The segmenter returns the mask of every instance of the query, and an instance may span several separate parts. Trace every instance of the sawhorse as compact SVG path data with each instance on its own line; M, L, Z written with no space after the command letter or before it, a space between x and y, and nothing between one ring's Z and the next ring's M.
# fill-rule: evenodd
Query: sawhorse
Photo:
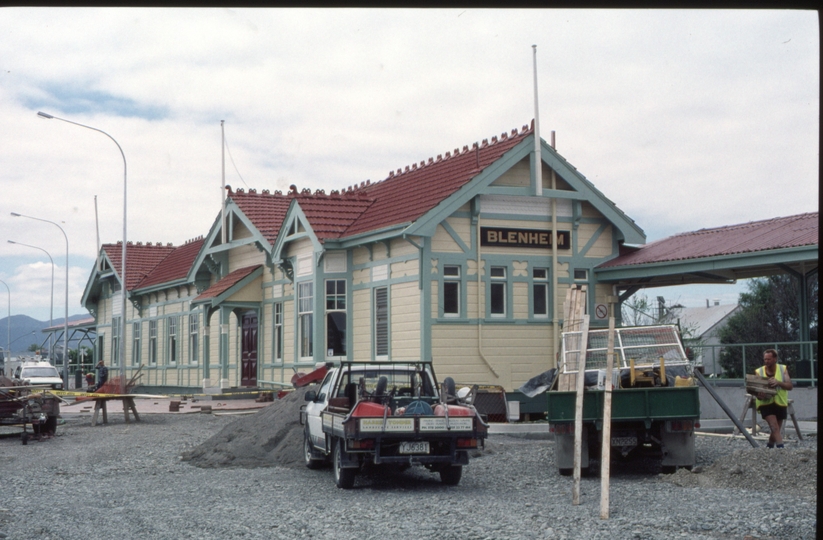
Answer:
M122 401L125 418L125 423L130 424L129 411L130 409L138 423L140 420L138 413L135 406L133 398L123 396L125 397L118 397L94 398L95 404L92 420L92 426L96 426L99 412L102 410L102 423L107 425L107 401L112 400L118 400Z
M756 434L758 429L757 422L757 418L756 401L754 396L747 394L744 407L739 419L742 425L750 409L751 410L752 420L752 435ZM793 400L788 400L787 415L791 420L798 436L798 440L803 440L803 438L795 413L793 406ZM784 421L781 428L781 437L785 437L786 422Z

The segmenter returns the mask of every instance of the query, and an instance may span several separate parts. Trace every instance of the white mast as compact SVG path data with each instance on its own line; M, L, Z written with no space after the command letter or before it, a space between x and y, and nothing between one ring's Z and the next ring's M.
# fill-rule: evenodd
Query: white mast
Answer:
M539 125L538 92L537 74L536 45L533 45L534 79L534 140L535 162L535 196L542 196L542 167L541 144Z
M226 204L225 161L225 148L224 125L224 120L221 120L221 151L222 173L221 196L221 243L226 244L226 215L225 210Z

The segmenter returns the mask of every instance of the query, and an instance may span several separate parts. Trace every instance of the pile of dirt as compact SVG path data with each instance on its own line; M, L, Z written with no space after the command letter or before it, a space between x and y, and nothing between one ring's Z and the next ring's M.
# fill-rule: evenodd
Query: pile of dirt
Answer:
M816 497L817 485L817 454L815 449L807 448L768 449L763 447L736 451L731 454L720 458L705 468L697 467L691 472L685 469L680 469L673 475L662 475L663 480L685 487L731 488L736 489L781 491Z
M182 460L200 468L234 467L251 468L276 466L295 467L303 467L303 427L299 422L299 411L304 402L304 394L311 389L317 390L316 384L297 389L256 413L252 415L241 417L225 427L218 433L191 450L182 454Z

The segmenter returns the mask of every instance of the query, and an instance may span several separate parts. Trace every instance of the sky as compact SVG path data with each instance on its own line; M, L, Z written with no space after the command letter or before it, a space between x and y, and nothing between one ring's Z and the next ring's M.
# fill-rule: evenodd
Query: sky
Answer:
M819 183L820 42L817 12L781 10L327 9L210 9L6 7L0 11L0 275L11 295L0 282L0 316L22 314L48 321L54 260L54 319L64 314L68 241L68 314L86 313L80 302L97 254L97 229L103 244L122 240L124 169L127 181L128 240L179 244L207 233L221 209L221 120L225 121L225 182L235 188L286 191L290 185L327 191L385 178L394 170L529 124L534 116L534 50L536 44L540 130L546 141L555 130L557 151L643 229L649 242L682 232L818 211ZM746 283L732 285L650 289L644 294L695 308L710 299L733 304ZM40 111L105 132L37 117Z

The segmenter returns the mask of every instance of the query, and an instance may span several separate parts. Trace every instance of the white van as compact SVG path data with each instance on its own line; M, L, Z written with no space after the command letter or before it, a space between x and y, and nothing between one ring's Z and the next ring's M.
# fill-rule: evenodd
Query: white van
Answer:
M63 389L63 381L59 373L55 367L49 363L45 362L24 362L16 368L12 377L14 381L26 385L47 385L54 389Z

